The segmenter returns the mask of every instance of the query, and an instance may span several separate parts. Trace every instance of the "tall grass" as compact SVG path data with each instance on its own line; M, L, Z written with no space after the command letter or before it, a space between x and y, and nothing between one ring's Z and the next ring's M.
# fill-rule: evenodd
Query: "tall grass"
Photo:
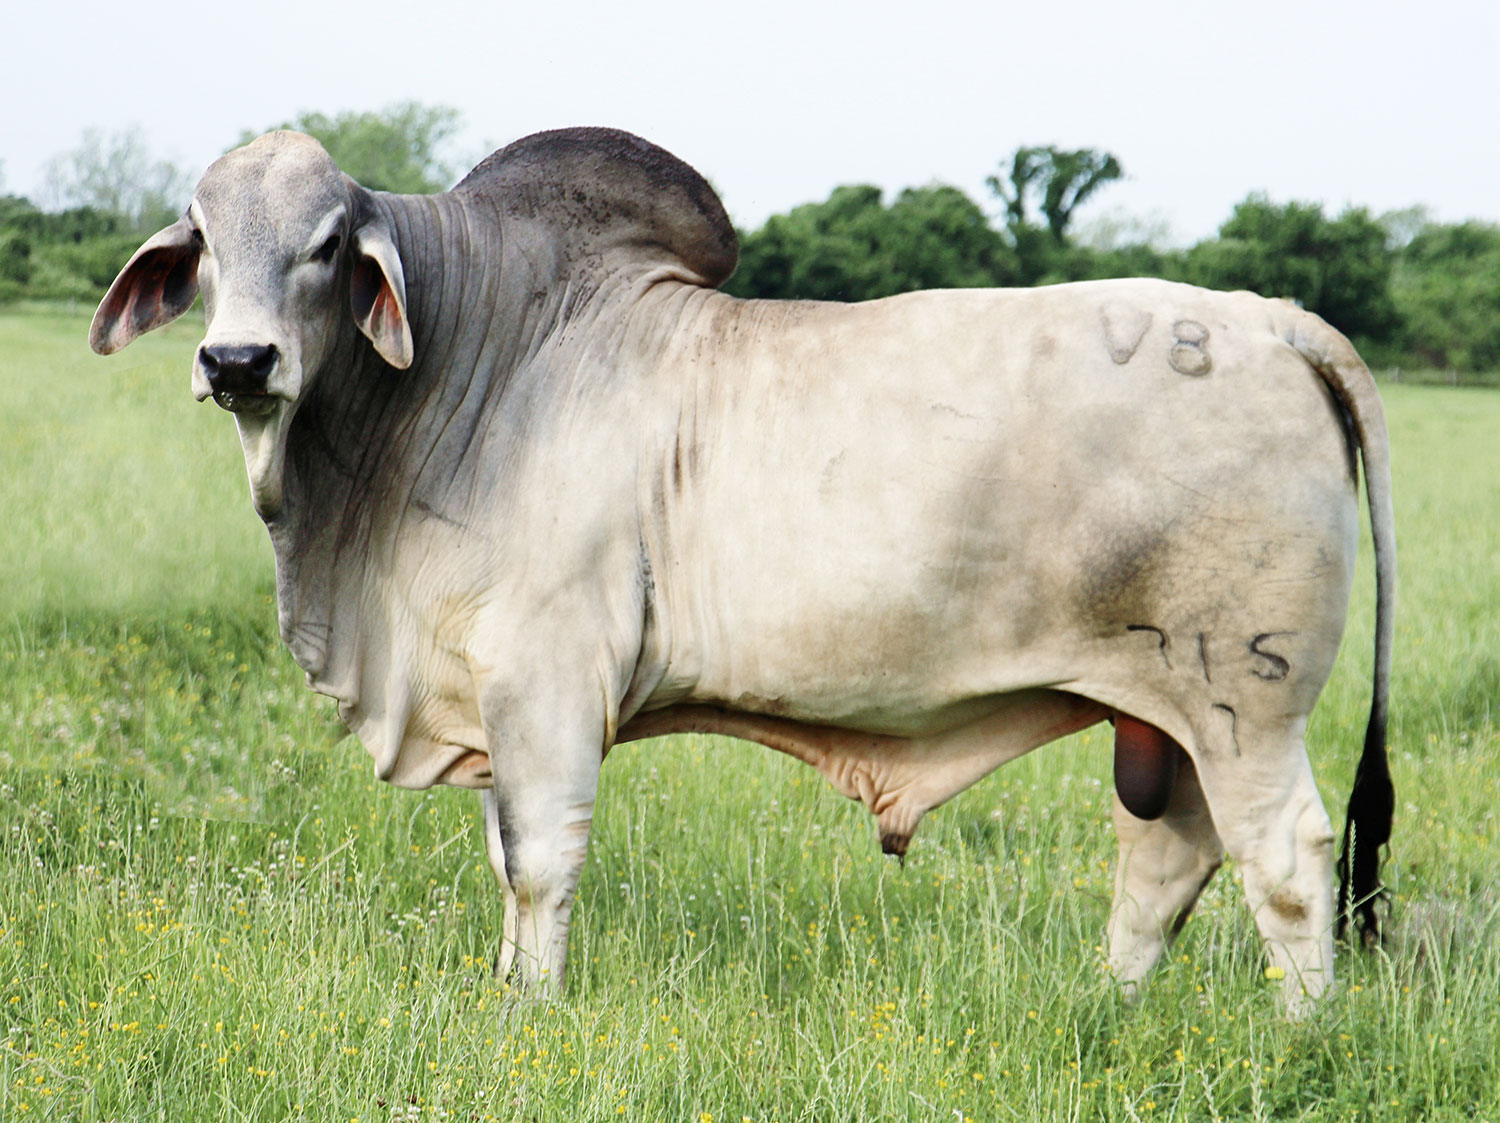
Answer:
M6 516L6 549L0 553L0 611L9 615L56 611L152 612L172 605L247 604L249 595L271 593L271 555L265 532L245 506L245 473L230 417L212 406L197 406L189 392L189 362L202 325L194 316L136 341L128 350L106 360L87 348L87 320L58 313L0 314L0 388L4 445L0 505Z
M0 1119L491 1120L1500 1119L1500 899L1493 870L1500 864L1496 518L1500 506L1500 394L1398 386L1389 389L1403 572L1392 747L1398 795L1391 946L1383 953L1341 957L1342 987L1305 1023L1280 1018L1233 871L1222 872L1139 1006L1125 1007L1104 971L1102 943L1113 865L1107 735L1091 730L1009 766L926 819L904 867L881 858L869 817L794 762L750 745L693 736L619 747L608 760L574 928L569 992L562 1002L518 1000L489 974L500 918L471 795L449 790L414 793L385 788L275 639L268 550L249 504L231 419L187 396L192 326L142 339L110 366L85 353L85 320L33 315L0 319L0 509L6 513L0 579ZM1314 765L1336 822L1348 790L1369 695L1370 581L1366 556L1343 655L1309 733Z

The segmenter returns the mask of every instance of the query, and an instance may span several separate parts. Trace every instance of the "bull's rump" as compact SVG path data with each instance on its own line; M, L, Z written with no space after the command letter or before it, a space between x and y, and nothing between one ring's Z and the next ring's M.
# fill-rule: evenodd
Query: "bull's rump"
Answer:
M1327 675L1342 630L1358 523L1349 444L1338 408L1317 373L1273 331L1268 301L1156 282L1125 281L1014 291L921 293L858 306L790 306L776 344L722 362L707 406L699 404L697 469L675 507L682 571L693 574L691 626L700 695L751 708L764 699L799 718L894 732L923 731L974 699L1034 686L1073 688L1116 706L1194 688L1179 668L1195 661L1197 678L1211 680L1216 666L1252 691L1274 681L1285 702L1308 708Z

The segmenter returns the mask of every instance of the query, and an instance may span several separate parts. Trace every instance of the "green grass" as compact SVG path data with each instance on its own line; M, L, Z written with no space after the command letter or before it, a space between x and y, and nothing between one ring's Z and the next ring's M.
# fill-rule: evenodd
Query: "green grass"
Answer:
M1102 968L1112 863L1107 735L1094 730L1018 761L926 819L904 868L880 857L871 819L798 764L754 746L693 736L620 747L608 760L573 933L569 990L563 1002L519 1001L490 978L500 914L470 794L387 789L276 640L269 553L249 502L231 419L187 394L192 323L142 340L109 364L86 353L86 319L38 313L0 317L0 509L6 513L0 584L0 1118L135 1120L813 1120L1500 1119L1500 832L1500 750L1499 393L1389 386L1403 580L1392 743L1399 812L1388 872L1396 892L1387 952L1340 956L1343 987L1303 1024L1280 1018L1233 871L1222 872L1139 1006L1125 1007ZM1370 582L1366 555L1342 658L1309 731L1315 768L1336 823L1349 787L1369 694Z

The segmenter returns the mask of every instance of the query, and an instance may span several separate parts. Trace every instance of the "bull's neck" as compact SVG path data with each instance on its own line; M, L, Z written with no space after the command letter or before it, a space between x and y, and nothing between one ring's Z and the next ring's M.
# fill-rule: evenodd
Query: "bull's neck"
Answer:
M404 273L406 310L414 346L414 364L404 372L388 365L346 317L338 348L318 374L306 409L307 417L332 438L333 451L354 450L390 436L393 430L410 424L413 417L439 407L451 382L468 379L482 338L469 324L498 289L499 255L492 260L483 229L477 230L460 201L451 196L400 196L376 194L369 198L393 236Z
M315 376L287 437L284 508L268 525L276 553L278 597L283 636L304 668L343 697L359 688L350 678L360 639L349 633L377 631L365 639L379 644L384 622L362 618L357 609L373 568L388 571L397 539L410 511L439 512L453 501L451 442L462 433L472 433L482 424L501 366L486 355L498 343L478 320L490 313L501 290L499 241L494 222L469 213L464 201L451 196L375 196L370 200L395 241L405 279L406 310L414 345L414 363L405 371L388 366L345 314L339 341Z
M560 281L561 262L541 260L526 251L524 237L511 239L485 200L449 193L431 196L371 195L371 203L387 222L403 266L407 314L414 345L414 364L402 372L387 365L347 319L334 354L317 375L294 438L304 453L315 450L335 460L334 472L368 483L367 475L412 481L410 458L431 459L436 437L490 422L515 372L533 358L567 308L576 308L576 287Z
M403 542L423 541L413 528L426 518L467 527L477 501L493 510L504 503L507 490L497 478L509 457L493 455L497 448L515 447L538 394L548 394L547 362L558 325L589 320L598 287L568 277L566 258L539 253L527 230L504 230L484 200L451 193L439 196L373 196L373 204L388 223L402 263L415 362L404 372L388 366L348 319L330 360L318 371L288 436L283 511L268 523L275 549L282 632L300 663L333 694L357 689L348 664L361 645L378 644L389 622L362 615L370 582L392 573Z

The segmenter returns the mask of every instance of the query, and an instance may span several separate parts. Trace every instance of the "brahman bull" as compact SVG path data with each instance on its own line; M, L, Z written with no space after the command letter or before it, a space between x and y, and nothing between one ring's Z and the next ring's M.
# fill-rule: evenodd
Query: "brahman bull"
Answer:
M193 393L235 413L256 508L274 542L281 633L314 690L332 696L386 781L411 788L448 784L482 791L489 861L508 901L499 969L550 990L562 983L568 926L604 756L618 742L691 729L752 739L807 762L877 815L883 848L901 854L923 814L1030 749L1103 720L1115 721L1119 862L1108 944L1115 975L1134 988L1182 922L1226 850L1236 859L1269 956L1295 1009L1329 984L1336 919L1354 909L1373 933L1378 853L1391 819L1384 735L1395 573L1387 437L1373 380L1347 340L1289 303L1150 280L1119 280L1022 290L921 292L860 304L740 300L716 291L737 263L736 234L708 183L667 152L618 130L571 129L530 136L489 157L448 194L401 197L362 189L309 137L277 131L223 157L207 170L185 215L141 246L100 303L90 343L106 355L186 311L201 290L208 328L192 364ZM1344 625L1358 536L1356 453L1363 455L1378 574L1373 706L1350 818L1355 849L1341 909L1333 901L1333 836L1304 752L1304 724L1331 669Z

